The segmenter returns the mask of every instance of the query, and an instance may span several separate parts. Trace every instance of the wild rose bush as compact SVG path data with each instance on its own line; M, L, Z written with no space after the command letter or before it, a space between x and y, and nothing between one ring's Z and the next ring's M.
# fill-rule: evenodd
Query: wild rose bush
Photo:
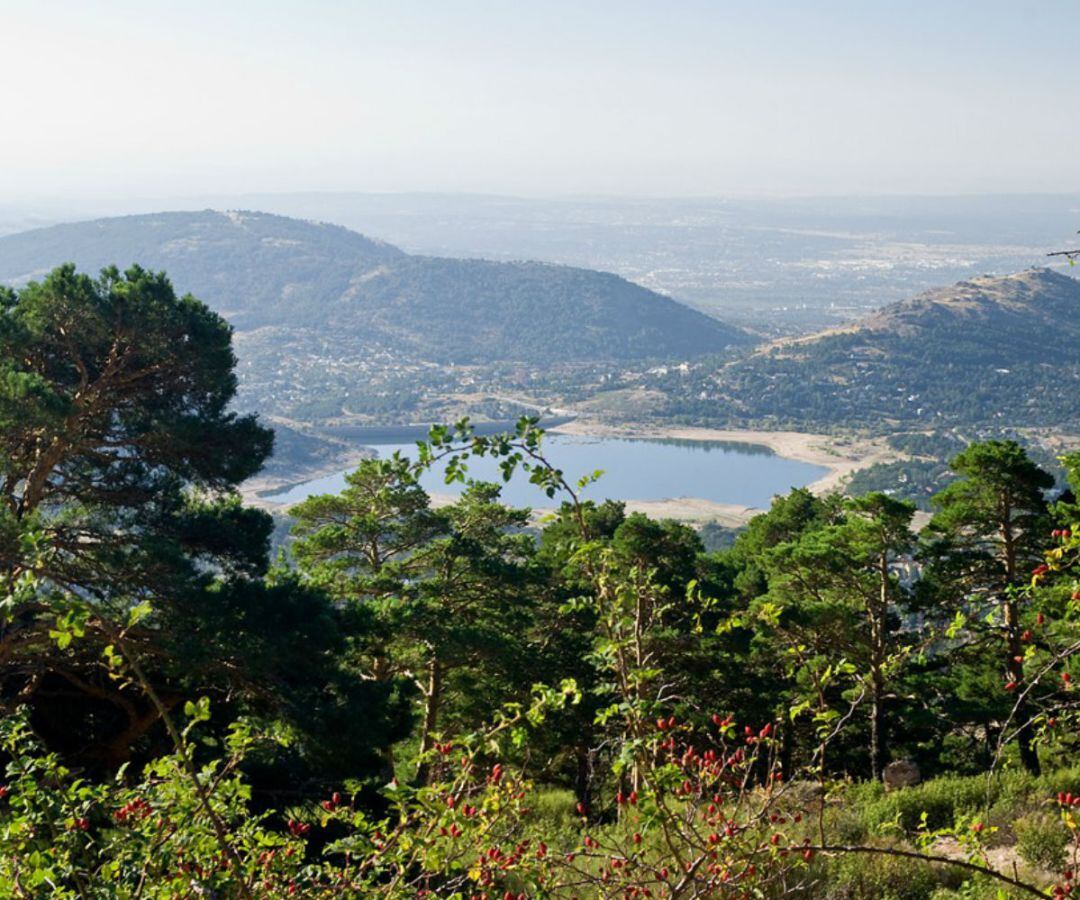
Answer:
M0 840L0 885L10 896L104 897L287 896L486 897L777 897L813 889L823 873L816 863L823 856L860 853L894 854L958 864L933 854L933 841L949 834L965 846L970 871L991 873L983 842L991 836L978 820L959 822L956 829L915 835L915 850L831 845L822 833L821 804L806 802L806 793L782 782L769 762L775 748L765 727L748 729L717 715L715 723L701 728L667 719L656 724L640 789L614 793L612 820L594 822L581 815L574 834L545 839L530 811L536 788L515 770L474 749L442 741L437 749L446 777L430 787L386 786L391 811L378 819L355 807L351 795L339 791L310 807L252 816L238 766L254 738L237 729L228 761L204 765L199 776L211 788L214 813L226 827L224 846L179 760L170 757L152 763L138 782L91 785L65 769L54 756L39 751L24 725L12 716L2 726L4 752L9 755ZM1041 896L1069 896L1075 881L1077 798L1064 795L1051 801L1072 834L1068 864L1052 894L1032 885L1026 892Z
M93 784L82 779L39 748L24 721L10 716L0 727L3 749L8 758L0 839L0 883L11 896L188 896L216 893L227 896L504 896L571 896L581 890L629 896L718 896L793 884L811 854L787 832L801 823L801 814L783 811L781 783L761 776L770 745L765 728L745 735L726 719L704 735L668 718L646 744L651 755L641 790L615 796L618 818L609 824L591 823L582 815L576 842L568 846L529 835L532 784L476 747L441 741L435 749L446 777L428 787L386 786L391 813L378 819L355 807L348 793L336 792L313 807L252 816L249 792L238 770L255 738L240 725L232 731L229 758L201 766L197 776L210 793L213 815L205 811L181 760L170 756L151 763L138 781Z
M673 602L650 572L623 565L583 529L572 563L585 590L568 608L588 608L598 624L593 658L601 675L597 724L615 764L595 809L579 808L573 827L552 834L533 810L539 793L529 776L528 744L549 719L580 698L575 683L536 687L529 706L509 705L477 733L439 736L423 760L427 784L388 784L383 791L387 812L376 814L345 783L317 803L255 814L243 762L258 741L275 738L238 721L214 755L197 742L210 711L204 701L186 704L183 728L161 710L176 750L135 772L124 769L110 782L90 782L38 745L23 715L10 715L0 722L0 745L7 762L0 790L0 892L15 897L504 897L749 897L814 896L822 877L822 860L848 855L886 855L956 867L1015 894L1063 897L1074 893L1080 855L1080 798L1065 793L1043 800L1069 834L1064 867L1050 887L993 868L986 848L994 830L976 816L935 832L922 827L901 845L839 843L828 830L825 795L804 788L822 775L816 768L781 779L777 732L786 722L737 722L724 711L687 710L670 701L654 649ZM1077 727L1075 668L1080 651L1080 590L1075 577L1080 550L1074 529L1058 529L1045 563L1033 573L1029 600L1034 617L1024 641L1023 678L1004 688L1025 698L1042 740L1067 746ZM463 434L443 433L426 460L449 456L453 474L456 454L497 455L508 472L525 465L533 481L553 493L567 493L583 525L576 489L544 459L539 436L526 424L516 437L470 440ZM106 666L154 695L124 643L127 627L113 628ZM95 625L92 613L71 600L57 617L56 641L70 642ZM821 752L845 720L822 707ZM936 848L947 837L961 846L963 857L944 857Z

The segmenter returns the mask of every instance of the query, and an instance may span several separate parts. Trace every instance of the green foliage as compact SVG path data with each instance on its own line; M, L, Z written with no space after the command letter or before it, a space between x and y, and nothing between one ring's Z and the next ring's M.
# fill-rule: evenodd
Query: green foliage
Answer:
M725 552L709 554L692 528L580 499L599 472L573 483L549 461L537 419L525 417L507 434L477 434L466 420L434 428L416 458L363 461L340 495L312 497L294 508L293 568L266 569L271 520L238 502L234 485L264 457L270 440L256 422L227 412L235 388L229 330L211 312L140 268L90 281L67 267L18 293L3 291L0 463L8 502L0 505L2 700L15 713L0 724L8 783L0 787L0 885L15 895L100 896L406 896L647 894L929 897L944 886L974 893L991 883L1043 891L991 866L985 849L1013 833L1024 856L1057 865L1062 847L1078 853L1076 770L1036 776L1041 764L1075 756L1078 718L1073 694L1080 620L1080 543L1073 500L1046 503L1052 480L1014 441L990 441L962 449L921 544L910 531L914 506L879 492L846 499L794 491L748 525ZM944 777L886 795L877 777L888 758L913 751L940 768L963 756L993 769L992 775ZM493 457L504 479L525 477L560 505L545 524L500 503L500 486L468 481L474 458ZM455 503L434 505L419 475L437 462L466 489ZM966 886L942 858L946 850L964 855ZM1042 811L1057 812L1064 846ZM548 785L537 797L526 771Z
M1032 572L1042 561L1051 520L1046 495L1055 479L1036 465L1015 441L989 441L969 446L950 463L960 477L934 498L937 511L926 530L927 540L923 555L928 564L925 588L927 596L937 591L940 610L942 593L960 599L957 608L968 624L968 633L985 637L991 633L1003 633L1002 664L1007 692L1016 691L1025 679L1026 652L1024 634L1031 632L1025 619L1026 603L1025 587ZM1032 724L1024 723L1018 735L1018 746L1024 765L1037 774L1039 767L1038 753L1032 747ZM1027 717L1027 690L1021 690L1014 715L1023 723ZM966 660L969 676L986 663L979 651ZM994 691L990 696L1003 706L1001 695ZM987 649L987 640L975 645L980 652Z
M1017 819L1013 825L1017 840L1017 852L1026 863L1051 871L1058 871L1066 864L1066 850L1070 842L1069 831L1062 822L1060 816L1043 813L1034 813Z
M893 825L899 826L904 832L913 833L923 827L933 830L953 828L965 817L977 812L998 798L1000 789L998 785L979 776L959 777L946 776L909 788L886 794L879 789L875 791L878 797L866 803L863 814L864 821L871 832L880 833Z
M816 873L822 883L812 895L823 900L934 900L940 887L960 882L957 875L932 864L884 855L850 854L830 861L819 866Z
M492 707L528 685L520 680L524 641L534 614L527 603L534 549L532 540L521 533L529 513L501 505L498 486L473 482L456 503L435 510L419 483L412 463L398 456L387 460L366 460L346 478L348 486L341 495L312 497L293 508L296 540L292 547L305 583L325 589L351 612L365 621L365 634L351 646L350 663L376 683L390 684L403 679L413 682L424 703L420 753L429 750L437 734L449 727L472 727Z
M223 721L244 711L270 726L285 720L307 739L294 744L292 774L310 778L312 760L332 758L358 776L371 776L381 748L407 721L395 696L370 686L344 664L341 653L356 629L325 597L288 578L265 582L271 521L265 513L242 504L235 490L268 456L273 436L255 420L229 411L236 390L230 326L191 296L177 297L165 276L134 267L124 274L108 268L94 281L68 265L17 292L4 292L0 334L0 415L0 455L4 500L0 505L0 582L8 595L0 644L7 664L0 678L0 698L29 705L35 732L68 760L100 776L160 752L164 738L160 709L136 689L117 661L120 637L134 644L166 709L193 695L214 696Z
M0 695L31 704L38 729L71 748L84 747L83 763L112 766L126 759L156 721L155 712L139 699L131 700L98 669L94 648L110 642L113 629L137 629L155 659L155 676L164 683L190 681L189 661L179 659L186 634L213 625L215 610L202 602L217 580L256 578L265 570L269 522L263 513L242 507L232 492L268 456L273 436L252 417L240 417L228 409L236 388L230 326L192 297L177 297L165 276L134 267L123 274L110 267L94 280L67 265L17 292L4 292L0 322L0 535L0 580L6 593L28 577L36 587L7 610L3 643L7 665L0 680ZM230 680L224 673L238 657L233 646L228 663L219 655L202 675ZM154 616L130 616L150 606Z
M996 809L1004 824L1008 824L1032 804L1039 805L1060 791L1080 790L1080 767L1072 767L1035 777L1019 770L992 775L944 776L932 779L915 786L887 793L879 782L872 782L851 786L843 791L844 802L856 811L866 834L887 834L895 827L910 835L924 827L932 830L952 828L965 819Z

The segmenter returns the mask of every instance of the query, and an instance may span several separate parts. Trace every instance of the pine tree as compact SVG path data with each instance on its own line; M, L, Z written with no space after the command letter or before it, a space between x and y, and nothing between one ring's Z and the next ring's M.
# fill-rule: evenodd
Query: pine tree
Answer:
M1032 461L1015 441L990 441L971 445L949 463L960 477L932 499L937 511L927 529L930 581L941 589L958 611L966 613L977 635L984 614L993 614L991 629L1002 639L1002 666L1006 683L1014 691L1024 680L1023 616L1023 586L1042 559L1050 522L1046 495L1055 479ZM1017 737L1022 764L1032 773L1039 773L1040 765L1027 708L1021 697L1016 706Z

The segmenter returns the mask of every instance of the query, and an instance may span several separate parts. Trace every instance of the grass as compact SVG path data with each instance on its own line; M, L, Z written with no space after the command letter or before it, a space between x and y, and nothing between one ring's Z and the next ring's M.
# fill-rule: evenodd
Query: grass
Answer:
M1012 771L988 776L943 776L911 788L889 793L879 783L863 783L845 788L842 795L845 805L857 809L857 820L869 835L896 826L908 834L919 830L924 812L926 816L926 827L931 830L954 827L963 820L978 817L993 825L1009 824L1025 812L1042 807L1060 791L1080 792L1080 765L1035 777L1022 772Z
M1080 794L1080 765L1034 777L1015 770L988 776L946 776L888 794L880 783L844 784L831 792L825 804L824 823L827 843L914 849L914 836L923 827L929 830L966 828L967 823L982 821L987 827L987 845L997 849L996 866L1001 859L1015 861L1021 874L1046 884L1065 862L1065 849L1069 836L1053 804L1059 790ZM984 897L1002 900L1015 896L997 882L945 864L931 864L873 853L815 857L806 876L806 884L792 896L818 900L974 900ZM572 793L554 789L540 792L532 807L530 831L569 847L579 838L579 822ZM806 836L817 841L816 816L806 816ZM615 823L595 826L594 834L620 828Z

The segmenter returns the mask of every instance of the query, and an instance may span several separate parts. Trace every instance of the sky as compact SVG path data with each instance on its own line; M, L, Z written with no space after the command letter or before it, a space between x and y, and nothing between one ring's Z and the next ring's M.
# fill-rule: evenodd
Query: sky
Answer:
M1071 192L1080 190L1080 3L1075 0L754 0L489 0L212 0L0 0L0 197L4 200L297 191L444 191L527 195L710 196L748 194Z

